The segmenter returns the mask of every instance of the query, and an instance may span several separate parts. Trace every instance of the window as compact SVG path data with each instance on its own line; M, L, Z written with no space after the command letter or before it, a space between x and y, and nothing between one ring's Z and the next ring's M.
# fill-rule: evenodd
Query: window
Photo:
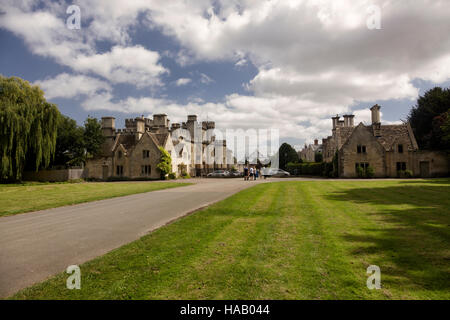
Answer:
M406 163L404 162L397 162L397 171L405 171L406 169Z
M400 144L398 146L398 153L403 153L403 146L404 145Z
M357 148L357 152L358 154L365 153L366 153L366 146L360 145L358 145Z
M122 176L123 174L123 167L124 166L120 165L116 167L116 175L118 176Z
M144 165L142 166L141 167L141 173L142 175L146 175L147 176L151 174L151 166L149 165Z
M143 158L146 159L146 158L150 158L150 151L148 150L143 150Z
M357 174L360 167L364 172L366 172L366 171L370 165L368 164L370 163L355 163L355 171Z

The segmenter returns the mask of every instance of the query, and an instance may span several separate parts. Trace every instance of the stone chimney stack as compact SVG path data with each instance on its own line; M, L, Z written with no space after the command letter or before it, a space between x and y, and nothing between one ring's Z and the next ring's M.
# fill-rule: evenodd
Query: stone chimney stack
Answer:
M380 116L380 109L381 107L377 104L370 109L372 113L372 124L377 124L381 123Z
M339 115L335 115L337 116L332 118L333 125L333 129L336 129L338 127L339 123L340 116Z
M102 132L105 137L110 137L114 135L115 131L115 118L113 117L102 117L101 122Z
M314 145L316 145L317 147L318 143L318 139L315 139L314 141Z
M344 115L344 127L353 127L354 125L354 115Z

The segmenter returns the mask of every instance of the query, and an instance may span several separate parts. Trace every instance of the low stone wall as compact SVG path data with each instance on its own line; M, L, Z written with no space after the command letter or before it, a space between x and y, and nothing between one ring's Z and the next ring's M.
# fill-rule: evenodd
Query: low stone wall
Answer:
M63 182L72 180L76 180L85 178L85 169L65 169L63 170L44 170L37 172L24 172L23 176L23 180L26 181L53 182Z

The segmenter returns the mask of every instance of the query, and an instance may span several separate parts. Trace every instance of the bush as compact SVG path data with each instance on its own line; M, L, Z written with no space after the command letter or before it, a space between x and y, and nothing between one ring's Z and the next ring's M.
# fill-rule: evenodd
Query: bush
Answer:
M324 171L325 165L324 163L289 163L287 166L287 171L292 175L296 176L303 175L318 176L322 176Z
M170 180L175 180L176 178L176 177L175 173L169 173L168 178Z
M411 170L407 170L404 172L405 178L412 178L413 176L413 172Z
M189 179L192 177L186 172L185 171L182 175L182 178L185 179Z
M374 177L375 173L374 168L370 166L366 169L364 177L370 179Z
M360 178L364 178L364 169L361 167L359 165L356 169L357 177Z

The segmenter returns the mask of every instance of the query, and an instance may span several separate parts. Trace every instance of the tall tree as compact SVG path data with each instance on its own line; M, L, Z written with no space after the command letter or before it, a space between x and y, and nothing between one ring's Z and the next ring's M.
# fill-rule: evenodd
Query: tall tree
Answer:
M57 122L60 115L57 106L46 101L43 91L37 86L32 86L25 80L15 77L7 78L0 75L0 154L1 158L0 173L0 180L20 180L24 169L30 169L37 170L42 167L47 167L53 158L55 152L57 132Z
M79 165L85 161L85 152L84 131L83 127L78 126L75 120L65 116L61 116L58 122L57 137L55 156L54 162L52 164L58 166Z
M290 144L284 143L280 146L278 153L279 159L279 168L285 170L286 170L288 162L289 163L298 163L299 161L298 153L296 151Z
M84 142L88 158L89 157L94 157L98 156L101 152L101 147L105 140L105 138L102 133L101 123L97 118L88 117L84 123Z
M445 115L450 109L450 89L444 89L437 87L428 91L418 99L416 106L412 108L408 116L408 119L414 132L415 136L420 148L425 149L434 149L441 150L447 148L443 137L442 126L445 120Z

